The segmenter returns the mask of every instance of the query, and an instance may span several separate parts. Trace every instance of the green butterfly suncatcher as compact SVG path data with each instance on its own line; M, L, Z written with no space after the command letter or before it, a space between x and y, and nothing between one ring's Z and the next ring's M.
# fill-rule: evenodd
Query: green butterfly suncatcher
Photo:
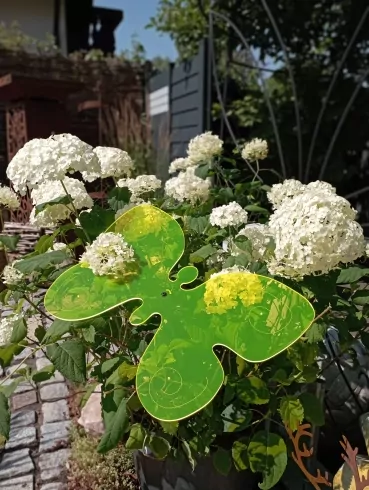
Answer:
M300 338L309 327L314 319L314 309L303 296L274 279L245 272L233 272L214 276L204 283L192 289L189 285L197 278L198 270L192 266L182 268L174 279L170 278L171 271L184 252L184 235L180 226L170 215L151 205L144 204L135 207L123 214L107 231L121 233L134 250L136 259L119 279L95 276L91 270L77 265L69 269L57 279L46 294L45 305L47 311L58 319L75 321L88 319L135 299L143 302L131 315L130 322L139 326L155 314L161 315L161 325L140 360L136 378L137 394L143 406L153 417L163 421L177 421L188 417L205 407L216 395L223 383L224 373L221 364L213 351L214 346L222 345L249 362L261 362L274 357Z

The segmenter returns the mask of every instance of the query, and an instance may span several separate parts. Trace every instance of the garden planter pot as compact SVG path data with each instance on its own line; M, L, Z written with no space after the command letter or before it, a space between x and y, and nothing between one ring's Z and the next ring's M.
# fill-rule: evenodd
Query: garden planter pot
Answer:
M239 490L253 490L258 488L256 475L248 471L237 472L233 467L227 476L219 474L214 467L211 458L205 458L199 461L194 471L187 461L176 461L169 459L161 461L145 455L142 451L136 451L134 457L136 471L140 484L141 490Z

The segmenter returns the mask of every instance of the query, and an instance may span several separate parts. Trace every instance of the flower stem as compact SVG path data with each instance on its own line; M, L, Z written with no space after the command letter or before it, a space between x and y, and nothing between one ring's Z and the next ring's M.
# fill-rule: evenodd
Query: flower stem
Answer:
M87 241L87 242L91 243L91 239L88 234L88 233L84 228L81 223L80 219L80 215L77 210L74 204L72 196L69 193L63 181L64 180L60 180L62 186L67 196L69 197L71 206L75 215L78 219L80 223L82 229L86 237Z

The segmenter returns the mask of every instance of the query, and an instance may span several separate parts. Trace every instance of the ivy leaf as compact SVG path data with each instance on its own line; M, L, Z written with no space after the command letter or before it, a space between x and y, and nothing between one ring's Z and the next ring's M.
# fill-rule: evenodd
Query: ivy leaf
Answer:
M252 411L242 408L237 408L235 405L231 404L225 408L221 414L223 421L224 427L222 432L236 432L245 429L250 423L252 419Z
M156 458L161 460L166 458L170 450L170 443L165 439L161 437L155 436L148 436L145 440L145 444L149 447Z
M85 212L80 214L79 218L82 228L86 231L90 238L92 240L96 239L98 235L105 231L115 220L115 212L110 209L104 209L96 205L95 205L89 213Z
M270 393L264 381L259 378L254 376L249 377L244 379L239 380L236 385L236 389L237 397L245 403L248 404L253 404L260 405L268 403L270 397Z
M297 430L304 418L304 409L300 401L297 397L291 396L286 396L281 399L279 411L282 419L285 425L287 426L293 431Z
M35 255L29 258L25 258L18 261L14 263L14 267L20 271L25 274L29 274L35 271L39 271L51 266L51 265L55 265L60 264L68 259L68 255L63 251L59 250L60 251L53 251L41 254Z
M209 244L202 247L198 250L190 255L190 262L195 263L202 262L205 260L217 251L218 250L211 245Z
M263 431L258 431L253 437L249 444L247 453L250 467L253 472L260 472L263 476L263 480L258 486L263 490L269 490L280 480L287 466L287 450L286 445L282 437L274 433Z
M59 344L55 344L47 347L47 352L48 356L55 366L58 371L68 379L76 383L84 383L86 380L86 359L84 346L79 340L74 339L65 341Z
M232 456L235 467L237 471L241 471L245 470L249 467L248 456L247 449L248 451L248 440L245 438L241 438L233 443L232 450Z
M142 425L138 423L134 424L133 424L131 428L129 437L125 445L126 448L131 450L135 450L142 449L144 444L145 436L146 438L146 432Z
M367 268L362 268L355 266L351 267L349 267L341 270L339 275L337 279L337 284L350 284L356 282L362 278L363 277L369 275L369 269Z
M131 193L127 187L122 188L118 187L116 187L110 191L108 195L108 203L111 209L112 209L116 212L121 209L125 206L130 202L131 194Z
M46 344L55 342L62 338L63 335L70 332L71 327L74 326L72 322L56 319L50 326L47 330L45 335L43 338L43 344Z
M305 335L308 343L316 343L322 341L325 337L325 336L327 329L327 325L324 323L313 323L306 333Z
M0 235L0 242L7 250L11 251L15 251L20 238L20 235Z
M129 417L127 411L126 403L126 399L122 398L117 408L116 412L111 415L106 425L106 429L104 434L98 446L97 451L100 453L105 453L112 449L116 447L121 440L126 430L129 425Z
M136 375L138 367L137 365L131 365L126 362L124 362L118 367L119 376L124 379L129 381L134 379Z
M219 447L215 453L214 453L212 458L213 464L216 470L221 474L225 476L227 476L229 473L231 469L232 465L232 460L230 452L220 447Z
M166 433L170 435L174 435L177 433L179 424L178 421L170 422L160 421L160 424L164 431Z
M306 392L299 395L299 399L303 407L304 412L304 416L306 420L314 425L319 426L323 426L325 422L324 410L321 402L316 396L311 393Z
M4 394L4 393L0 392L0 435L1 435L7 440L9 439L10 427L10 413L8 400Z
M188 217L186 221L187 227L191 230L200 235L200 234L205 233L204 232L207 227L209 223L209 217L207 216L202 216L200 217Z
M14 322L13 324L13 328L10 340L10 342L16 344L22 341L27 335L27 326L24 319L20 317L20 319Z

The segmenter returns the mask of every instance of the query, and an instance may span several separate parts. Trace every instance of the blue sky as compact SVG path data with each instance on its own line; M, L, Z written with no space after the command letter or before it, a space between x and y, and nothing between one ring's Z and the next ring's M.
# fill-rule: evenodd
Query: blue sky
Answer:
M176 51L173 43L168 36L161 35L153 29L145 29L145 25L149 22L150 18L155 15L159 0L94 0L94 5L109 8L116 8L124 11L124 21L121 23L116 32L117 53L125 49L129 49L131 45L131 40L133 35L137 35L138 40L144 45L149 59L155 56L161 56L168 57L174 60L176 56Z

